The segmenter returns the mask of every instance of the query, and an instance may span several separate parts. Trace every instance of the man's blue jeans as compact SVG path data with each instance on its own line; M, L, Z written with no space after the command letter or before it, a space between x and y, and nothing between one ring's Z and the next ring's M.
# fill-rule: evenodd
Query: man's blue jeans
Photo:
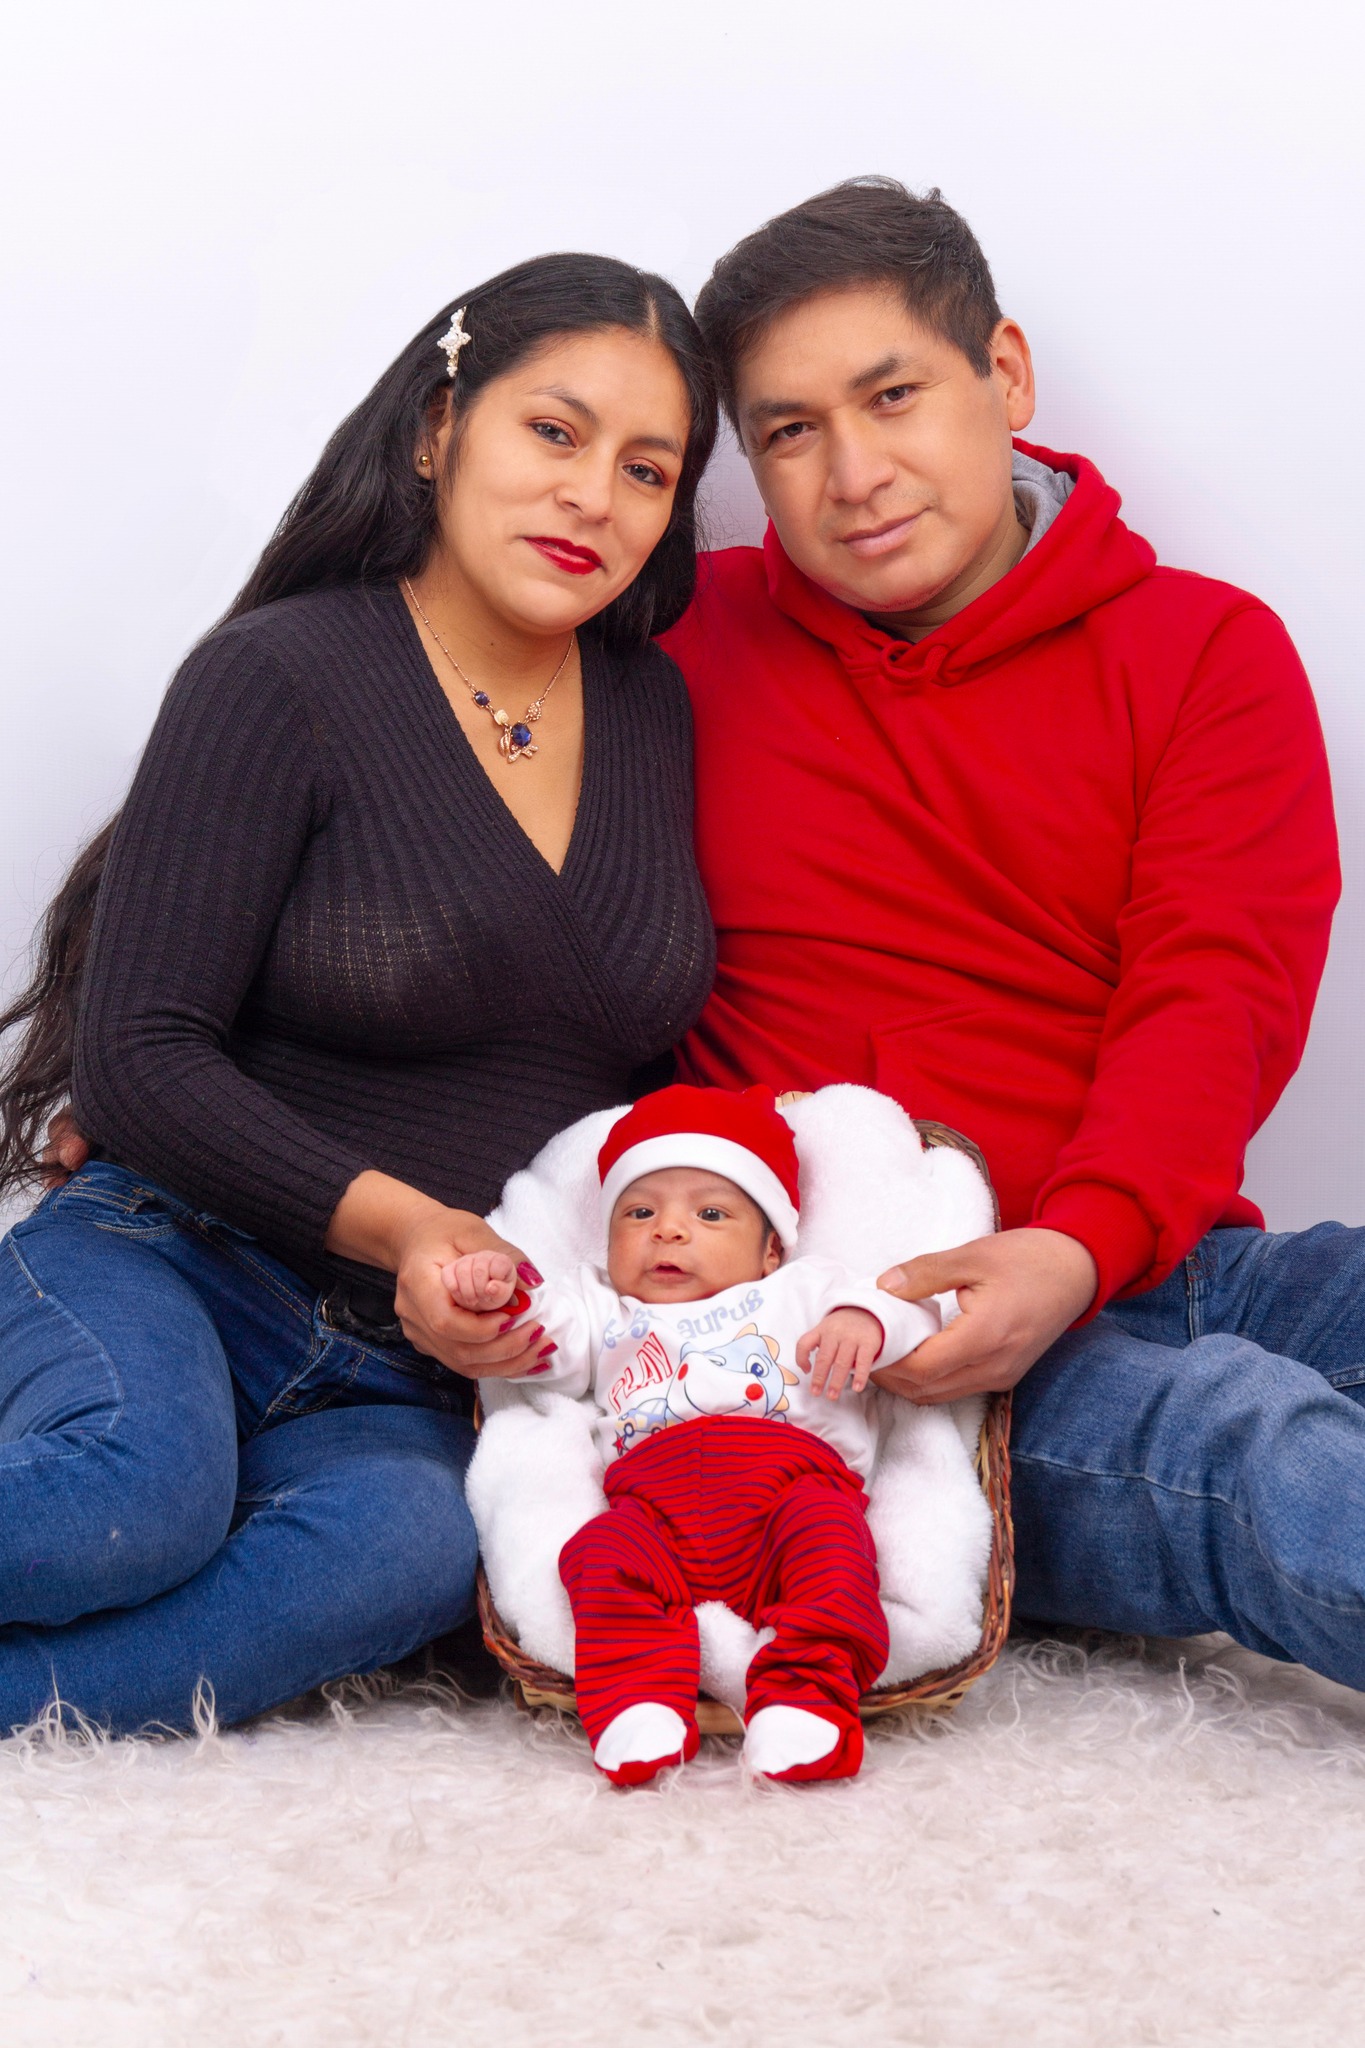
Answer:
M254 1714L336 1676L388 1664L462 1621L471 1610L477 1545L462 1486L474 1439L459 1380L403 1343L383 1346L334 1331L306 1284L250 1240L114 1165L95 1163L51 1195L0 1244L0 1734L29 1720L54 1698L115 1731L192 1725L195 1690L204 1681L224 1724Z
M1365 1690L1365 1230L1325 1224L1301 1233L1272 1235L1241 1228L1212 1231L1159 1289L1112 1307L1053 1346L1016 1388L1012 1445L1018 1566L1017 1610L1032 1619L1175 1637L1220 1629L1253 1648Z

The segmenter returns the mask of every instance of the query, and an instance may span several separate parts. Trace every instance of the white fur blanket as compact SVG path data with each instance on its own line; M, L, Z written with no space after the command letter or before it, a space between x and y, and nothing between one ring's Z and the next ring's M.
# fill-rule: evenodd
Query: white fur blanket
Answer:
M931 1409L879 1394L881 1437L868 1508L890 1629L890 1655L883 1679L896 1683L957 1662L978 1644L993 1526L972 1462L984 1408L979 1399ZM994 1229L991 1194L970 1157L950 1148L924 1148L908 1115L889 1098L859 1086L828 1087L784 1110L796 1138L802 1193L798 1255L822 1253L873 1275L899 1260L987 1235ZM486 1417L467 1481L495 1605L529 1656L567 1674L574 1669L574 1622L556 1567L561 1547L584 1522L603 1510L602 1463L590 1433L593 1403L494 1379L479 1384ZM596 1155L619 1110L589 1116L557 1137L508 1186L490 1221L552 1278L603 1254ZM738 1709L743 1705L745 1670L761 1638L750 1625L717 1602L698 1608L704 1689ZM944 1302L945 1321L956 1309L951 1297Z

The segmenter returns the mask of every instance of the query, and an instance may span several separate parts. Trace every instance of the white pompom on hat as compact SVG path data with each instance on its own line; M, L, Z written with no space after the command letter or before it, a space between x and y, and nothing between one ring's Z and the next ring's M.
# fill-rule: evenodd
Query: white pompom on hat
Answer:
M608 1221L621 1191L649 1172L682 1166L713 1171L737 1185L763 1209L788 1253L795 1247L799 1216L799 1181L797 1155L791 1128L778 1110L772 1090L757 1086L741 1091L678 1084L644 1096L612 1127L598 1157L604 1214Z

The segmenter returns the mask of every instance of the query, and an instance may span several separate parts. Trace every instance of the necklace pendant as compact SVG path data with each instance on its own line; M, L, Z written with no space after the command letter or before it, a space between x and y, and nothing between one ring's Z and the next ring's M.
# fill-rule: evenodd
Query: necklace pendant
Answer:
M531 725L540 719L545 701L565 668L576 645L576 636L572 631L559 663L544 689L518 720L514 720L504 709L496 708L489 693L472 682L438 633L421 604L410 578L403 577L403 586L418 617L454 671L469 690L475 706L488 714L498 729L498 750L507 761L514 762L524 755L533 756L540 750L533 740ZM450 375L455 376L457 351L471 338L460 330L461 312L454 316L450 333L441 343L450 356Z
M522 722L515 722L504 728L499 736L499 749L508 762L514 762L523 756L534 756L539 750L533 742L529 726Z

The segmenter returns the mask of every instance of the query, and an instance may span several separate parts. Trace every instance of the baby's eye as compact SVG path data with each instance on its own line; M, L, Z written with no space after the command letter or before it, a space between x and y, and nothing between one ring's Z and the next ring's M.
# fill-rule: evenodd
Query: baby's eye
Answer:
M725 1212L714 1206L708 1206L703 1208L698 1212L700 1220L708 1222L717 1222L725 1220Z
M626 1220L647 1220L654 1214L647 1206L639 1205L626 1212Z

